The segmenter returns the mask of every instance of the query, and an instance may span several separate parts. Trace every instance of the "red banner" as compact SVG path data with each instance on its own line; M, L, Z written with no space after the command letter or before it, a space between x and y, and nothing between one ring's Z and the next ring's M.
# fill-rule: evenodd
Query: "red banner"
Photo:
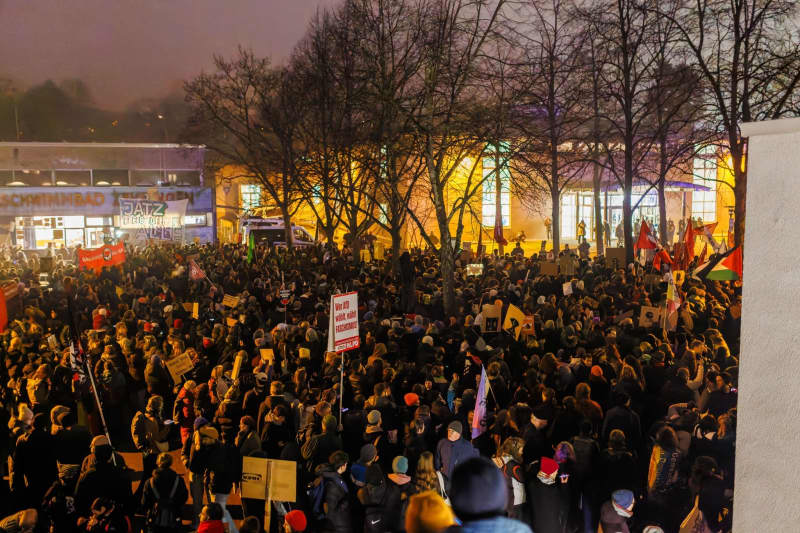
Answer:
M122 264L125 260L125 252L123 243L115 245L106 245L96 249L82 250L78 250L79 262L79 267L99 272L105 267L110 267Z

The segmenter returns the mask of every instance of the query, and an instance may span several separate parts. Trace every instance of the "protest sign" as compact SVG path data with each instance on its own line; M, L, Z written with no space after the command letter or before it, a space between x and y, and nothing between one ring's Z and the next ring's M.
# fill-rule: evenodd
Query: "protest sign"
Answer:
M122 264L126 258L124 244L120 243L115 245L106 245L94 249L78 250L79 268L93 270L98 274L105 267L110 267Z
M530 336L535 335L535 320L534 316L530 315L526 315L524 319L523 325L521 331L523 335Z
M481 312L482 316L481 329L481 333L495 333L500 331L500 321L501 309L492 304L484 304Z
M518 339L522 331L526 316L522 310L513 305L509 305L503 324L503 330L509 332L516 339Z
M261 348L260 351L260 356L263 361L269 364L274 364L274 352L272 348Z
M563 284L562 288L563 290L563 294L566 296L573 294L572 282L571 281Z
M347 293L335 295L331 297L330 319L332 334L331 340L332 346L329 351L341 352L358 348L360 345L358 315L358 294L356 291Z
M179 384L183 375L193 369L193 364L187 353L183 353L173 357L165 362L168 371L176 384Z
M239 295L224 295L222 302L222 306L233 308L238 306L239 300Z
M606 264L610 266L614 266L614 261L616 261L618 268L623 267L624 268L626 260L625 247L615 248L610 247L605 249Z
M198 319L199 317L199 303L195 301L192 305L192 318L194 319Z
M265 500L267 491L267 465L268 459L251 457L242 457L241 497L245 498Z
M559 258L558 262L561 274L569 276L575 275L575 261L572 256L567 255L563 257Z
M484 264L480 263L467 264L466 272L467 276L481 276L483 273Z
M227 317L226 320L226 325L229 327L233 327L236 325L237 321L235 318L231 317Z
M682 286L685 280L686 273L682 270L674 270L673 273L674 281L675 285L679 287Z
M310 359L310 350L309 348L299 347L298 350L298 354L299 359Z
M540 265L540 275L557 276L558 274L558 265L553 262L545 262Z
M642 306L640 311L639 326L641 327L648 328L658 324L660 316L661 309L656 307Z
M231 375L231 378L234 382L238 379L241 372L242 365L244 361L244 355L240 354L236 356L233 368Z

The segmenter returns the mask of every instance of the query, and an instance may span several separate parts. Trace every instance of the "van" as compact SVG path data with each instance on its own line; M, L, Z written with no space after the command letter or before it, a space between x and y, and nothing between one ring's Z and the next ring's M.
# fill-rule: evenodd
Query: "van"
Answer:
M286 246L285 231L285 225L282 218L247 218L242 221L242 244L248 245L251 232L254 236L255 244L271 246ZM304 227L292 224L292 244L296 247L305 247L312 246L316 243L311 235Z

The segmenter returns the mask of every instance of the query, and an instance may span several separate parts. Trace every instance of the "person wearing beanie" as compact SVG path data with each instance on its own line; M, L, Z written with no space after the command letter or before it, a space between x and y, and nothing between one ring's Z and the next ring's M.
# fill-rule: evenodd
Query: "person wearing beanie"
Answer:
M419 406L419 397L416 393L411 392L404 394L404 402L406 406L411 408L415 408Z
M413 495L409 498L404 525L407 533L439 533L449 527L455 525L455 517L450 506L446 504L439 494L434 491L425 491Z
M78 425L76 416L69 409L58 414L57 419L59 429L53 434L53 444L60 475L66 475L71 478L78 478L82 461L89 454L92 437L87 427Z
M633 492L629 490L618 490L613 492L611 499L607 501L601 506L600 513L600 524L604 533L630 533L628 522L633 515L633 509L635 504L635 500Z
M473 457L458 465L452 474L452 487L449 492L450 499L453 511L463 524L458 528L452 527L444 531L457 531L465 533L485 533L501 531L505 533L531 533L531 528L519 521L505 517L509 495L506 482L502 473L489 459L482 457ZM543 532L560 530L542 529Z
M171 467L173 462L172 457L169 453L159 453L156 462L157 466L149 480L143 480L144 486L141 503L143 509L148 510L146 517L147 522L155 522L159 524L158 529L159 533L177 532L181 526L180 518L182 508L188 499L189 494L183 477L178 475ZM158 511L154 511L158 502Z
M373 444L377 451L378 457L378 461L384 471L390 471L392 458L396 455L395 445L390 440L382 425L383 419L381 412L375 409L367 413L367 425L362 436L362 442L365 444ZM377 402L383 402L383 396L378 398ZM391 391L387 386L384 391ZM381 391L381 396L385 393Z
M554 417L553 412L551 407L543 404L538 406L532 411L528 409L519 412L530 413L530 420L523 430L523 439L525 442L523 449L523 464L528 465L538 460L542 456L552 454L552 448L546 436L545 430Z
M389 500L386 506L388 523L392 525L396 531L402 531L402 525L405 524L405 515L409 498L414 492L414 487L411 477L407 474L409 465L407 457L401 456L396 456L392 462L392 473L388 474Z
M300 509L295 509L286 514L284 518L284 533L297 533L305 531L307 527L307 520L305 514Z
M444 477L446 488L449 490L451 478L456 467L461 464L474 457L478 456L478 450L474 448L470 442L462 438L462 424L458 421L453 421L449 423L447 431L447 437L439 441L436 448L435 461L434 465L436 470L441 473Z
M133 503L131 489L131 481L127 471L114 466L112 459L112 449L107 440L96 439L92 446L95 457L95 462L92 467L82 474L79 478L75 488L74 502L77 516L88 516L92 504L98 497L107 498L114 501L121 510L131 512ZM154 467L157 465L154 457Z
M370 443L362 446L360 450L359 459L351 465L351 479L356 487L363 487L366 482L366 469L378 460L378 455L376 447Z
M203 507L198 517L199 523L197 533L225 533L225 528L222 520L224 513L223 509L218 503L209 503Z
M111 448L108 439L105 435L98 435L92 439L90 446L90 453L83 460L80 469L80 475L82 475L95 465L97 461L97 449L106 446L110 452ZM118 469L125 471L128 469L123 456L117 452L113 451L114 458L112 462Z
M568 474L559 475L559 465L555 460L549 457L541 457L538 463L538 467L534 464L536 475L527 480L532 529L537 532L560 531L564 530L573 531L569 527L577 528L580 522L577 514L577 510L570 507L571 497Z

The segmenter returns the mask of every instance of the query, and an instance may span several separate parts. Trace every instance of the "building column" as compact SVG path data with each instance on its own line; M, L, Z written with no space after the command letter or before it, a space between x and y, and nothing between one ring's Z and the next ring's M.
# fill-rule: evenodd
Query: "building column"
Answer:
M795 459L800 441L800 419L795 411L800 392L800 340L796 321L800 291L800 269L796 244L800 239L800 227L796 218L797 202L800 197L800 118L743 124L742 135L749 137L747 162L748 168L747 215L744 254L743 299L737 428L734 531L738 533L799 531L800 507L797 503L800 463Z

